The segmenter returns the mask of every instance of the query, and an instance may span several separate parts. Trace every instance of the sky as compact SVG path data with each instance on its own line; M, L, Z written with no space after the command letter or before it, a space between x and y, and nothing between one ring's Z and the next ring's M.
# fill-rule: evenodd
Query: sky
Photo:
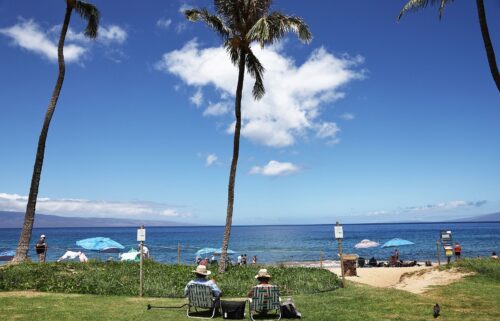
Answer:
M500 211L500 96L489 71L474 1L455 1L446 8L440 21L436 7L406 14L398 24L396 18L405 1L389 1L275 0L271 9L303 17L314 37L310 44L302 44L294 34L288 34L283 41L262 49L257 43L251 47L265 68L264 81L266 95L258 102L251 97L252 77L246 74L242 102L242 134L235 192L233 224L314 224L405 221L430 221L463 218ZM82 18L73 13L65 45L66 77L49 132L36 212L72 216L160 219L190 224L224 225L226 215L228 177L232 154L234 103L237 72L221 45L221 39L202 23L187 22L181 11L194 7L206 7L213 12L213 1L148 1L141 5L125 0L95 0L102 16L97 40L84 38ZM0 211L25 211L38 138L57 75L57 42L65 11L65 1L0 1ZM500 58L500 2L485 0L490 36Z

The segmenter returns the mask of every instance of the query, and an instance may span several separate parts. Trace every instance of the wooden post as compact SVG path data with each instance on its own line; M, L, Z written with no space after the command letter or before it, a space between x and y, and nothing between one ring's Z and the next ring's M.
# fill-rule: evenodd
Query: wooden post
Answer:
M440 253L439 242L440 241L436 240L437 253L438 263L439 267L441 265L440 260Z
M143 276L144 278L143 271L143 246L144 242L142 240L140 243L140 297L143 297Z
M342 284L342 288L345 288L345 275L343 262L342 245L342 238L337 238L338 244L338 250L340 258L341 271L342 281L341 286ZM338 227L340 227L340 224L337 220L336 225Z
M177 255L177 264L180 265L180 241L178 242Z
M140 242L140 286L139 293L140 297L143 297L144 287L144 282L143 263L143 259L144 241L141 237ZM144 225L141 225L140 230L144 230Z
M323 251L320 251L320 268L323 268Z

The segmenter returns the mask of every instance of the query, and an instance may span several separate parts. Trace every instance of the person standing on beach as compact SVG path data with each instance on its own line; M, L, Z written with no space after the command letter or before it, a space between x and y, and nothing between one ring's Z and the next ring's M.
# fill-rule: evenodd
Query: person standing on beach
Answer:
M252 263L253 265L257 264L257 256L254 255L252 259Z
M42 234L40 237L39 241L36 243L35 248L36 253L38 254L39 262L45 262L46 257L46 253L48 249L48 245L46 241L46 236Z
M457 261L459 261L461 256L461 246L458 241L457 243L456 241L454 249L455 255L456 262Z
M396 259L397 262L400 262L400 253L398 249L395 249L394 255Z

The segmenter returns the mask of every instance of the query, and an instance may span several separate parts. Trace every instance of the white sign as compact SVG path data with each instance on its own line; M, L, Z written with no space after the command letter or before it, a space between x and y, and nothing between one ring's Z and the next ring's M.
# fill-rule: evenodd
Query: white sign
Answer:
M146 229L143 229L141 228L137 230L137 241L146 241Z
M338 239L342 239L343 237L343 230L342 226L335 226L334 229L335 238Z

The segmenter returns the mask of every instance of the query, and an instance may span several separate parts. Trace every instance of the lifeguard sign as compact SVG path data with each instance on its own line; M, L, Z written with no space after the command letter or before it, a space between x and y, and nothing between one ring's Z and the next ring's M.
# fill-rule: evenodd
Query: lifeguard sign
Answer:
M441 245L442 244L445 254L445 256L450 257L453 255L453 244L451 232L450 230L444 230L440 232Z

